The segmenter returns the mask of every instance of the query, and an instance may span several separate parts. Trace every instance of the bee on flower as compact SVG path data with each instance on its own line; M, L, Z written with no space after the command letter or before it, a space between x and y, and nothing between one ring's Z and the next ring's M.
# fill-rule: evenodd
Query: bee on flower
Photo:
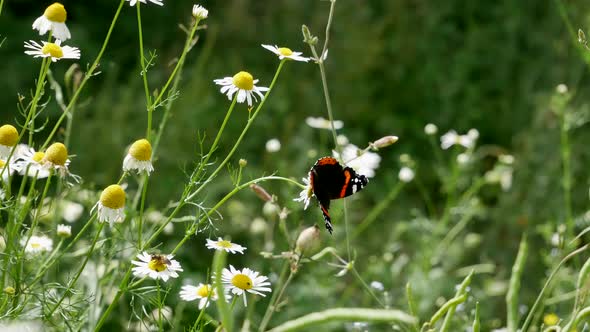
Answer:
M177 272L183 271L178 261L172 259L173 255L148 254L147 252L142 252L137 257L139 261L132 261L132 264L136 265L132 270L134 275L138 277L145 277L147 276L155 280L161 279L165 282L170 278L176 278L179 276Z

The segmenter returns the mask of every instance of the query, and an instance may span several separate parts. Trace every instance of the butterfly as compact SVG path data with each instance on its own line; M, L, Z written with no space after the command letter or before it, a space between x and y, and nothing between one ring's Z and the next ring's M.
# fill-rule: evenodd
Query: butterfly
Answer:
M324 218L326 229L332 234L333 229L330 216L328 211L330 204L330 200L343 198L352 195L361 190L367 185L368 181L366 176L358 174L350 167L343 167L334 157L323 157L316 161L309 173L310 184L314 194L317 199Z

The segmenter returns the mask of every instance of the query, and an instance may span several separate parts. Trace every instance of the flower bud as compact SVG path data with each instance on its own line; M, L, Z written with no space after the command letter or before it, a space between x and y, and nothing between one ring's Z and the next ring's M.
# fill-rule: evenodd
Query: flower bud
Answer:
M299 235L296 241L296 245L295 252L299 254L309 254L316 250L320 243L320 230L318 226L314 225L303 230Z
M397 136L385 136L370 144L373 149L377 149L386 147L395 143L399 140Z
M254 191L257 196L261 199L266 202L270 202L273 200L272 195L271 195L262 187L256 184L251 184L250 187L250 189Z
M246 161L248 160L241 158L243 159L239 159L239 165L241 168L246 167L248 162Z

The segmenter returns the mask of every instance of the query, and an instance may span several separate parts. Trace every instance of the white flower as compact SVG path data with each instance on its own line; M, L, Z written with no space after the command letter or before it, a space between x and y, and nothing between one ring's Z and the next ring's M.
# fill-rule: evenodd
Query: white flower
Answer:
M301 56L302 52L294 52L290 49L285 47L281 47L279 48L278 46L266 45L262 44L261 46L277 55L278 55L280 60L287 59L304 62L308 62L310 58L303 57Z
M332 126L329 120L321 117L307 117L305 121L307 125L313 128L320 129L326 129L331 130ZM333 123L334 129L337 130L343 128L343 121L338 120L334 120Z
M200 299L198 306L199 310L209 306L210 302L218 300L218 296L215 288L212 287L212 285L199 283L199 286L186 285L182 286L180 293L181 300L190 301L194 301L192 300Z
M148 140L144 139L139 139L133 143L130 147L126 156L124 160L122 170L128 172L134 170L138 173L144 172L149 175L154 169L151 161L152 153L152 149L151 145Z
M438 130L437 126L431 123L428 123L424 128L425 133L428 135L435 135L438 131Z
M414 179L415 173L410 167L405 166L401 168L398 175L399 180L403 182L408 183L412 181Z
M473 140L474 141L478 139L479 137L479 131L477 129L473 128L468 131L467 136Z
M252 100L257 101L256 96L257 94L262 100L264 97L263 92L270 90L266 87L257 87L255 84L259 81L258 79L254 80L252 75L249 72L241 71L232 77L226 77L222 79L218 79L214 80L215 83L222 86L220 92L227 95L229 100L232 100L234 94L237 92L237 102L240 103L247 101L248 106L252 106Z
M109 186L103 190L99 200L93 208L92 207L91 214L96 207L98 210L98 216L99 222L109 222L110 226L112 227L114 223L122 223L125 218L125 212L124 212L126 196L125 192L120 185L115 184Z
M21 245L25 246L25 253L35 254L52 250L53 244L53 240L46 236L38 236L32 235L27 243L27 238L23 238L21 241Z
M271 153L278 152L281 148L281 144L279 140L275 138L274 138L267 141L265 146L267 151L267 152Z
M344 146L350 143L349 142L348 138L345 135L341 134L339 134L338 136L337 134L336 140L337 144L343 146Z
M458 164L463 165L467 165L465 164L469 163L469 162L471 158L469 154L467 153L461 153L457 155L457 160Z
M30 49L25 51L26 54L34 56L35 58L40 57L47 58L45 57L50 57L53 62L63 59L80 59L80 50L75 47L65 46L61 46L61 40L58 39L53 43L42 41L42 46L36 42L32 40L24 43L25 48Z
M174 255L151 255L146 252L142 252L137 257L140 261L132 261L132 264L137 265L132 269L135 276L142 277L148 276L154 280L161 279L166 282L170 278L178 278L178 271L183 271L180 265L177 261L172 259Z
M69 201L63 201L62 207L62 216L64 220L70 223L74 222L80 218L84 210L84 206L81 204L75 202Z
M125 0L130 2L130 6L134 6L137 3L147 3L147 1L145 0ZM149 2L153 3L160 6L163 6L163 4L162 0L149 0Z
M333 151L333 156L337 159L342 159L344 161L345 165L354 169L358 174L364 175L368 178L371 178L375 176L375 171L379 166L381 158L377 153L367 151L363 151L359 149L355 144L349 144L342 149L342 158L340 158L338 153L335 151Z
M37 152L31 147L25 144L19 144L15 152L15 157L16 161L14 165L16 170L21 175L26 175L31 177L35 177L39 179L48 177L50 173L49 169L43 166L43 160L45 156L45 152ZM66 162L66 167L70 164L68 159Z
M7 182L9 178L15 171L16 170L14 164L10 161L8 161L0 159L0 172L2 181Z
M474 131L470 136L469 134L465 135L458 135L455 130L451 130L445 134L441 138L441 148L446 150L447 149L454 145L461 145L467 148L471 148L474 146L475 142L474 136L476 135Z
M568 92L568 88L567 85L566 85L562 83L562 84L557 85L556 90L558 93L563 94L567 93Z
M70 237L71 235L71 226L62 224L59 224L57 227L57 235L61 237Z
M56 2L46 8L43 15L37 18L34 22L32 26L34 30L38 30L40 35L44 35L47 31L52 30L52 36L58 39L64 41L72 37L71 36L70 32L65 23L67 17L67 13L63 5Z
M384 289L384 284L378 281L373 281L370 283L370 287L378 291L383 291Z
M314 194L313 191L309 177L308 178L304 178L302 179L305 185L306 185L304 189L300 192L299 197L294 199L294 201L304 202L304 211L309 205L310 201Z
M192 12L193 17L197 18L198 19L206 19L208 16L208 10L203 7L204 6L196 5L197 4L193 5Z
M242 254L243 254L243 251L247 249L247 248L235 243L229 242L231 241L223 240L222 238L218 238L217 242L209 239L206 239L206 246L208 249L223 250L232 254L238 252Z
M258 275L259 273L248 268L245 268L241 271L236 269L230 264L230 269L224 268L222 272L221 280L225 289L230 293L239 296L244 296L244 303L247 307L246 292L259 295L264 297L263 292L271 292L270 283L267 277Z

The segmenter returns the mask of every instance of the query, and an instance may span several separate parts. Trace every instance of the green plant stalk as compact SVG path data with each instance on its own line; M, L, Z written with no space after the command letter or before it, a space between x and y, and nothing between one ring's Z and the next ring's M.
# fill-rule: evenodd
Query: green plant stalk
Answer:
M405 287L406 293L406 300L408 304L408 306L409 314L415 317L416 317L416 321L413 325L413 330L415 331L419 331L419 318L417 315L417 311L410 282L407 282Z
M398 182L388 193L386 197L384 198L373 208L371 210L360 224L356 227L352 236L353 239L357 238L361 233L369 227L386 208L390 206L391 202L398 196L404 186L404 182Z
M367 293L373 297L378 304L385 308L386 308L386 306L375 294L371 288L363 279L356 269L354 265L352 265L351 271L361 284Z
M191 49L195 33L198 29L198 24L201 20L196 20L189 36L185 42L184 48L181 55L168 79L152 105L155 109L173 80L171 91L176 91L179 84L184 66L186 56ZM173 103L173 100L169 100L166 104L163 116L154 141L152 152L153 155L156 155L156 152L159 146L160 139L170 114L171 107Z
M443 304L431 318L426 324L429 326L434 326L438 320L439 320L444 316L442 315L448 314L452 311L451 318L454 313L454 309L458 304L463 303L467 298L467 294L462 295L458 296L452 298ZM441 329L442 332L442 326ZM445 319L446 321L446 316Z
M270 300L262 320L257 331L261 332L265 331L266 328L276 308L275 307L278 301L279 296L279 292L273 292ZM285 261L282 268L279 279L276 283L276 288L283 288L283 285L285 285L285 281L287 277L287 273L289 273L288 278L291 278L292 272L290 272L290 261Z
M571 163L571 147L569 141L566 119L565 115L566 111L565 107L559 111L560 127L560 143L563 172L562 175L562 186L564 194L564 202L566 217L565 223L568 229L568 235L573 235L574 233L575 222L572 216L571 190L572 186Z
M573 320L566 325L565 325L561 332L565 332L576 331L577 326L582 320L587 319L588 316L590 316L590 307L587 307L581 310L580 310L578 314L572 319Z
M57 121L54 127L48 136L46 140L40 149L40 150L44 150L51 141L53 137L57 131L61 123L75 105L80 93L87 82L90 78L94 76L94 71L98 68L100 60L105 51L111 35L114 29L115 24L120 14L122 7L126 0L121 0L118 8L115 14L108 31L100 51L95 60L89 69L86 73L78 88L75 92L66 108L63 113Z
M389 309L344 308L334 308L318 312L309 314L286 322L268 331L269 332L281 332L305 330L318 330L316 326L331 322L360 321L377 323L381 322L386 323L393 323L395 322L407 324L415 324L416 318L406 313L399 310Z
M245 127L238 138L230 151L226 157L210 176L192 193L188 195L186 199L190 201L193 198L202 191L206 184L208 184L223 168L236 151L242 140L255 119L262 108L265 102L272 91L283 66L287 59L283 59L280 63L275 74L271 83L268 90L253 114L248 120Z
M48 58L43 58L37 82L35 93L32 100L31 105L29 112L30 117L26 116L31 120L25 122L24 126L23 131L24 132L28 125L29 134L29 138L28 145L32 145L35 128L34 122L35 122L37 106L42 94L43 88L45 85L45 78L50 66L52 61Z
M562 259L556 268L552 272L545 283L532 307L531 308L526 318L522 328L519 330L524 331L528 331L534 316L542 301L545 295L546 290L548 289L549 285L563 264L573 257L582 252L588 249L589 245L588 244L578 249L573 251Z
M144 89L146 99L147 111L148 115L147 119L146 138L149 141L151 133L152 119L153 108L151 106L151 102L149 86L147 80L147 70L145 62L144 50L143 43L143 36L141 19L140 8L140 3L139 0L136 4L137 21L138 27L139 49L140 55L141 73Z
M125 291L125 287L128 282L132 272L132 268L130 266L126 273L121 281L119 285L119 289L114 297L112 302L109 305L105 311L101 316L94 330L96 332L100 330L102 326L106 321L106 320L122 295Z
M461 219L447 232L444 238L440 241L434 254L433 265L438 264L445 254L447 249L455 238L467 225L471 221L473 216L475 212L471 210L464 215L463 215Z
M587 293L586 282L590 273L590 258L586 260L586 261L580 270L577 281L576 286L576 293L574 305L574 311L578 310L582 302L581 299L583 298L581 295L582 292Z
M480 320L480 315L479 302L476 302L475 313L475 315L472 327L472 332L480 332L481 327Z
M527 234L525 233L522 237L516 259L512 269L508 290L506 294L507 318L507 327L509 332L516 332L518 326L519 320L518 305L519 307L519 294L522 277L528 254L528 249Z
M71 280L63 294L61 298L57 302L55 306L50 311L46 316L47 318L51 318L54 312L58 309L61 304L65 299L69 292L78 280L93 252L97 241L105 224L106 223L100 223L98 229L90 247L83 262L80 266L75 276Z
M145 203L146 198L147 194L147 189L149 181L149 176L148 174L144 174L142 189L141 194L141 199L138 219L137 224L137 237L138 235L137 243L138 243L137 247L140 248L142 247L141 242L142 244L142 233Z
M474 274L473 269L468 276L464 279L456 293L455 298L464 297L466 298L464 300L451 305L448 310L446 314L445 318L440 329L440 332L445 332L449 330L451 323L451 319L453 318L456 308L457 304L464 302L467 298L466 290L470 283Z
M451 165L451 176L449 182L444 183L447 190L447 198L443 212L440 222L440 229L446 229L446 225L447 225L450 218L451 211L452 207L457 203L456 195L457 197L457 182L459 175L459 169L457 159L457 152L453 152L452 156Z
M222 250L217 250L214 255L212 268L215 273L216 279L215 277L214 286L216 290L219 295L219 299L216 303L217 307L223 327L227 332L233 332L233 321L232 312L227 302L223 299L223 294L225 294L222 282L221 281L222 271L225 265L226 261L227 253Z

